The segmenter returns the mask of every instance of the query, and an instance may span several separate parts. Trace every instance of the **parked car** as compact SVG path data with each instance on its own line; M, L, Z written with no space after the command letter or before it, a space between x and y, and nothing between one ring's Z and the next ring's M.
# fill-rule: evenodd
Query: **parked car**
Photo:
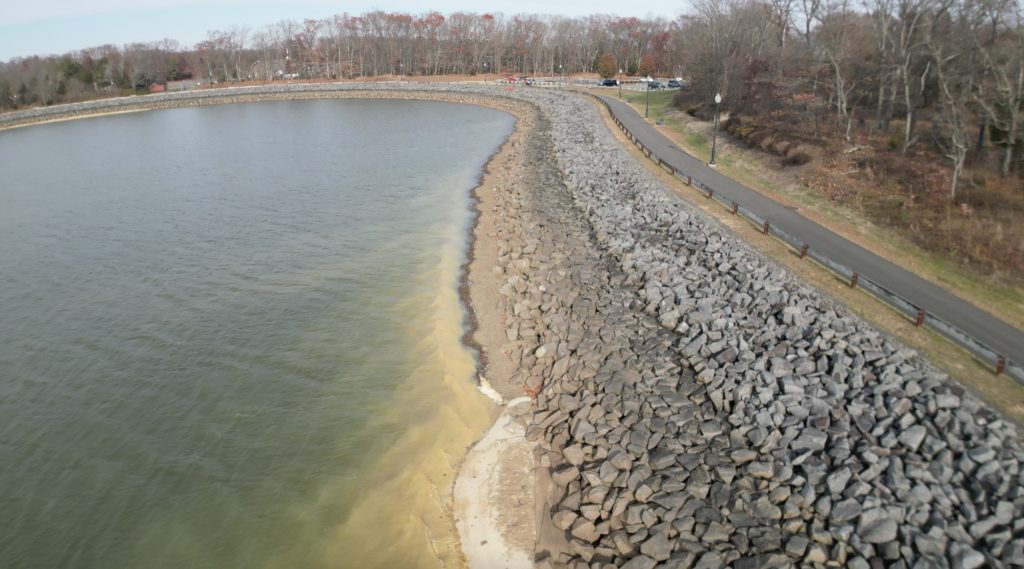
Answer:
M682 85L679 80L672 79L667 82L667 88L672 89L679 89L683 86Z
M649 82L648 83L648 88L654 90L656 90L663 89L665 85L658 81L651 81Z
M615 79L604 79L599 82L599 86L612 87L617 86L619 82Z

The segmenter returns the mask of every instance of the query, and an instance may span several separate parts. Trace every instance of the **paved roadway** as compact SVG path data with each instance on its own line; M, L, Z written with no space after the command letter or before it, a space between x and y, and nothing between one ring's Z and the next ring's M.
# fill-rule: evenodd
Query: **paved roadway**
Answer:
M615 117L655 155L674 168L698 179L723 198L737 203L767 220L774 226L809 244L810 248L866 277L961 329L1019 366L1024 366L1024 332L1008 324L938 286L880 257L808 219L791 209L723 175L681 150L651 125L629 105L612 96L598 95L610 108Z

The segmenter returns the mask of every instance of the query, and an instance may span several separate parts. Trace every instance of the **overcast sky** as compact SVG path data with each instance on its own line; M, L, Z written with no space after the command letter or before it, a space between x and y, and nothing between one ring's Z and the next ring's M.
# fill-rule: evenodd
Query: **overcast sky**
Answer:
M344 12L357 14L378 9L419 14L433 9L447 15L454 11L551 14L576 16L600 13L641 17L652 15L673 18L682 11L685 0L642 0L636 3L617 0L559 0L555 2L536 0L494 0L485 4L468 0L275 0L24 0L7 2L0 10L0 61L20 56L58 54L108 43L118 45L134 42L146 42L170 38L190 46L203 39L207 31L239 25L255 29L285 19L321 18Z

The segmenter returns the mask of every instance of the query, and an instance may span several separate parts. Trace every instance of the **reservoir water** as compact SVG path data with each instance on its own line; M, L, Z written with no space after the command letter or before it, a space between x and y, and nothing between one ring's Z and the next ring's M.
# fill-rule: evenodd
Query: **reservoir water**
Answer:
M491 109L434 102L322 100L182 108L51 124L0 133L0 568L251 568L420 567L459 566L460 556L445 497L465 447L489 425L492 406L474 390L474 356L461 345L463 314L456 288L472 216L469 195L486 163L515 126L513 117Z

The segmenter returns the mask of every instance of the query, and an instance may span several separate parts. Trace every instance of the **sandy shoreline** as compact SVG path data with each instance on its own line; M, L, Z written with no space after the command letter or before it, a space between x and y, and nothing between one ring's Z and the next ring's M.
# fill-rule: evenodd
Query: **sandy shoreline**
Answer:
M469 451L454 486L455 518L469 568L503 567L507 569L525 569L533 566L539 509L534 444L526 440L525 431L532 405L522 386L514 384L515 367L502 349L506 342L505 300L498 290L502 282L498 254L509 228L502 224L499 195L528 183L526 141L535 131L536 110L522 104L503 108L517 117L516 129L502 147L487 164L480 182L472 194L475 214L471 230L469 251L460 288L469 321L465 341L479 351L478 381L482 392L506 405L493 425Z

